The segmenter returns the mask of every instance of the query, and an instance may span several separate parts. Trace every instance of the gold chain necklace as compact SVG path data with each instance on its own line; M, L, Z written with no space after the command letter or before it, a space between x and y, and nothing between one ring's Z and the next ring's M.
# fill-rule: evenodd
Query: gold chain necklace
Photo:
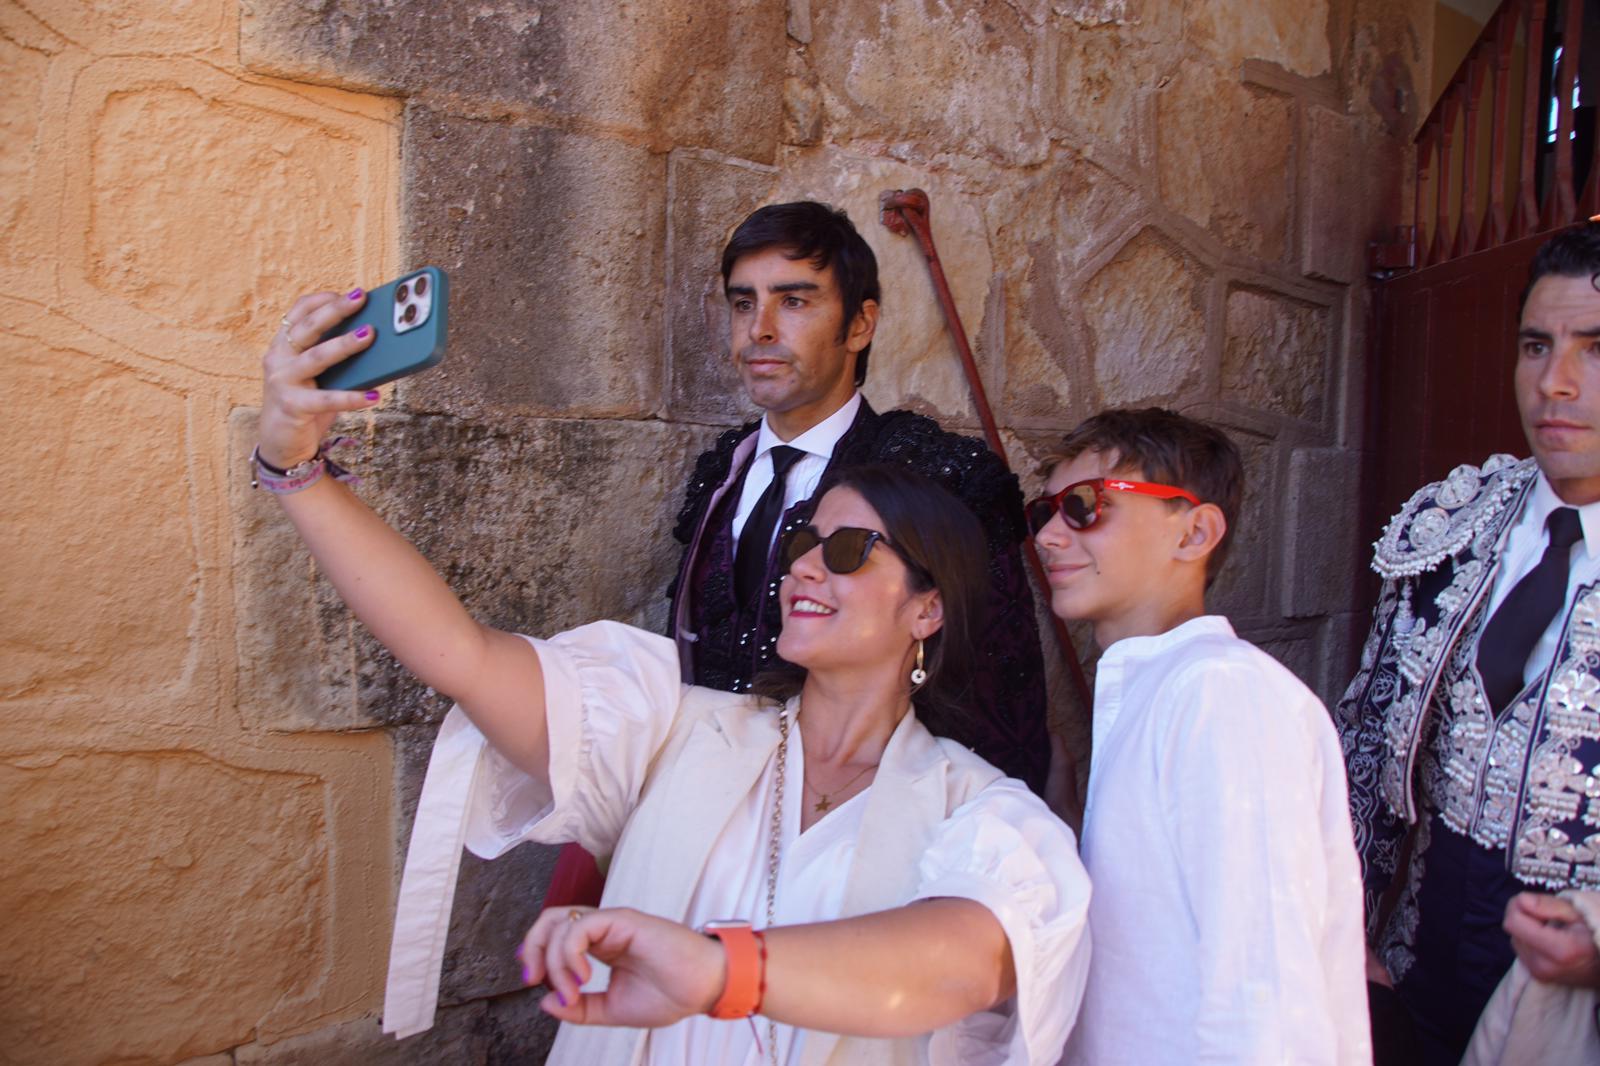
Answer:
M835 805L830 802L830 796L841 794L869 771L875 769L878 764L873 764L865 767L843 784L828 792L823 791L810 782L808 773L803 774L804 783L820 798L814 806L815 813L825 813Z
M785 789L787 754L790 722L786 705L780 712L780 741L778 746L775 788L776 793L772 816L768 859L766 897L766 928L770 930L775 920L775 904L776 886L780 862L781 837L783 822L782 812ZM777 1066L776 1023L768 1017L767 1032L768 1055L771 1066Z

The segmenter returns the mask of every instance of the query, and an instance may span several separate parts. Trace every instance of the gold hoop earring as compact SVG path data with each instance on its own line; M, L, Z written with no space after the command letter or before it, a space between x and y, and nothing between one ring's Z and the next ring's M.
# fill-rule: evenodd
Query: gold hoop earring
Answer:
M915 665L910 674L910 681L914 687L920 686L926 682L928 676L924 666L924 642L920 638L917 643Z

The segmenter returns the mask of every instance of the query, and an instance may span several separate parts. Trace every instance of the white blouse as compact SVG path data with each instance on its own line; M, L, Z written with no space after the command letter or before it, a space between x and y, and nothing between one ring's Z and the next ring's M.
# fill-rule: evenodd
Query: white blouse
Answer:
M993 1011L978 1013L916 1041L916 1061L944 1064L1056 1063L1077 1012L1087 975L1089 885L1070 830L1018 781L999 777L945 817L918 861L916 890L906 901L943 897L971 898L993 912L1012 944L1018 979L1018 995ZM469 847L494 824L522 839L550 843L575 840L599 854L609 854L653 773L687 688L679 683L676 650L667 639L614 623L599 623L535 644L545 671L552 797L519 826L505 822L517 789L503 781L509 765L495 755L497 786L474 789L477 814L467 813ZM871 787L831 811L802 834L799 830L805 757L800 729L790 725L775 922L782 925L838 919ZM716 839L683 920L694 927L716 918L743 918L765 926L767 854L778 762L774 751ZM644 1061L655 1066L762 1062L751 1024L696 1016L649 1034ZM892 772L907 750L931 740L913 714L905 716L888 742L878 774ZM807 1032L779 1025L779 1062L799 1064L803 1057ZM411 850L417 852L434 772L431 764ZM392 976L402 951L398 920ZM756 1019L763 1043L767 1023Z

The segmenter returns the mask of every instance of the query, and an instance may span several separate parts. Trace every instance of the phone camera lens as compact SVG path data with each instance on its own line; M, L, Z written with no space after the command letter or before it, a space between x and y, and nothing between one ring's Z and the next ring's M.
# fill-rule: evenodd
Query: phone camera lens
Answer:
M415 294L420 297L426 292L427 286L427 280L426 276L419 276L414 280L413 285Z
M396 298L397 301L403 303L409 298L410 293L410 289L407 284L403 284L397 289Z
M408 324L414 321L417 316L417 307L414 305L407 305L404 310L401 316L401 321Z

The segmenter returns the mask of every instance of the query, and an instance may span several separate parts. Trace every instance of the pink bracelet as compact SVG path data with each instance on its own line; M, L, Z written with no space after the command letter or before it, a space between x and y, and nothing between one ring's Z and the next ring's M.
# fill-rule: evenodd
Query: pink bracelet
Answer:
M260 457L259 445L250 453L251 488L260 488L275 494L286 495L301 491L322 478L326 472L336 480L352 485L360 483L361 478L351 473L325 454L332 449L356 443L353 438L338 436L322 440L314 457L284 470L271 465Z

